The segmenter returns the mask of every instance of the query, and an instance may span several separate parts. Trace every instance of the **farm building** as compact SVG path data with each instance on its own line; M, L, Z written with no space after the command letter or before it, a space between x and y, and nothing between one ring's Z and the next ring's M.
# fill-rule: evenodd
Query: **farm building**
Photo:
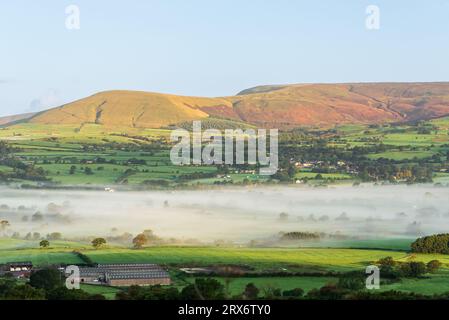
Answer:
M0 274L4 274L9 273L16 277L23 277L28 276L30 275L33 268L33 266L32 262L9 262L3 265L0 265Z
M171 285L171 280L169 274L162 268L158 265L154 264L101 264L94 267L84 267L80 268L80 282L82 283L99 284L113 286L125 286L138 285L142 286L163 285Z
M29 271L31 270L33 266L32 262L10 262L5 265L10 269L8 270L12 272L15 271Z

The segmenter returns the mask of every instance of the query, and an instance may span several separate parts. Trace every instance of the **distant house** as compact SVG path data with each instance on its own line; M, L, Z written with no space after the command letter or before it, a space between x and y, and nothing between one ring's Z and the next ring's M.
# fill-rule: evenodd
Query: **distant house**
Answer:
M80 268L80 283L107 285L112 286L126 286L137 285L142 286L165 285L171 285L171 280L169 274L163 268L155 264L100 264L95 267L84 267Z

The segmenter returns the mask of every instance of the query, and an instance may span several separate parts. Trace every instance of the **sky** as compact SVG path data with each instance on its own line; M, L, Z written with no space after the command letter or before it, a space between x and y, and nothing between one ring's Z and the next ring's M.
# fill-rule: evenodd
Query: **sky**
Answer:
M198 96L228 96L250 87L264 84L405 81L449 81L449 0L376 0L318 0L314 1L286 0L126 0L71 0L16 0L0 2L0 116L39 111L91 95L99 91L119 89L138 90ZM378 21L378 29L367 28L367 21ZM380 13L367 12L367 7L376 5ZM73 9L72 4L79 10L79 16Z

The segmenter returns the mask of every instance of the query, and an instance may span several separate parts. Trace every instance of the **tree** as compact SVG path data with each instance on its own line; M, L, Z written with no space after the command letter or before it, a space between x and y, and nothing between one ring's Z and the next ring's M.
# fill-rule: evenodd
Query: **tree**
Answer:
M96 239L92 240L92 244L95 249L97 249L106 244L106 240L103 238L94 238Z
M281 221L287 221L289 217L289 215L287 213L283 212L281 214L280 212L279 219Z
M51 268L48 268L33 272L30 277L30 285L35 288L42 289L47 291L52 290L61 286L62 286L62 276L61 272L56 269Z
M442 263L438 260L431 260L433 261L429 261L426 266L429 273L435 273L442 265Z
M257 299L260 291L253 283L248 283L250 284L247 284L243 293L243 295L246 299L253 300Z
M76 166L72 165L70 168L69 174L71 175L75 174L76 170Z
M33 214L31 219L32 219L33 222L39 222L44 220L44 216L41 214L43 213L37 212Z
M346 274L345 274L339 278L337 285L338 289L347 289L353 291L357 291L362 289L365 288L365 275L358 272L351 272Z
M408 262L410 263L405 263L400 265L400 270L403 276L417 278L425 274L427 271L426 265L422 262Z
M0 230L4 231L6 228L10 226L10 225L9 221L5 220L1 220L0 223Z
M0 283L0 300L45 300L45 294L44 290L35 288L27 284L23 285L17 285L12 283L9 285L3 285L3 283Z
M394 259L390 256L386 257L381 259L377 261L377 264L381 267L392 267L396 264L395 263Z
M143 246L147 244L149 240L147 236L146 235L142 233L143 234L138 234L133 240L134 247L138 249L142 248Z
M47 235L47 239L50 240L55 240L53 241L61 240L62 238L62 234L59 232L54 232L52 233Z
M92 175L94 174L91 168L89 167L85 167L84 172L86 175Z
M287 290L283 291L283 297L290 298L299 298L303 296L304 294L304 290L301 288L293 288L295 289Z
M47 240L42 240L41 242L40 240L39 246L42 248L46 248L50 246L50 242Z
M412 243L411 248L414 253L432 253L449 254L449 234L439 234L437 235L433 235L417 239L416 241Z
M288 169L288 175L292 180L296 175L296 170L294 166L290 166Z
M264 299L273 300L282 297L282 293L281 289L270 285L267 286L263 288L264 295Z
M197 278L194 284L189 285L183 288L181 292L181 299L186 300L223 300L225 297L225 288L220 282L215 279L209 279Z

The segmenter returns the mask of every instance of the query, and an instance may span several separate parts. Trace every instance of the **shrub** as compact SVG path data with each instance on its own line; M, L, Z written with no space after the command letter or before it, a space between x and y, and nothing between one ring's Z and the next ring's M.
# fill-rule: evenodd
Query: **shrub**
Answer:
M442 263L438 260L433 260L427 263L427 272L432 273L436 272L442 265Z

